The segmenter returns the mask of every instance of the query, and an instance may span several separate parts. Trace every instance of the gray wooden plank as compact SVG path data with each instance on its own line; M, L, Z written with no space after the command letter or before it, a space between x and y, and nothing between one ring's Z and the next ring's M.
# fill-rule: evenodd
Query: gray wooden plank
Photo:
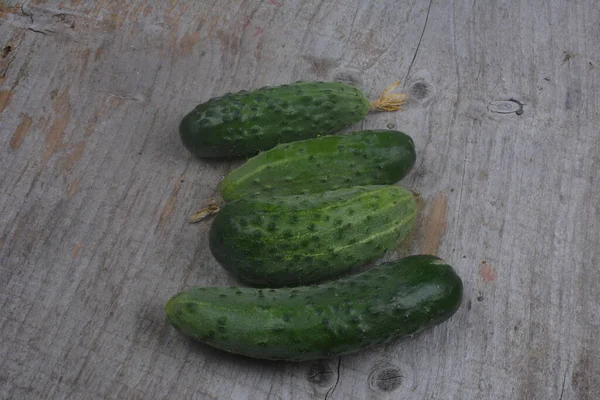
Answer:
M0 398L244 398L589 399L600 398L600 345L594 335L599 330L600 294L600 212L599 199L600 139L597 130L600 113L599 5L592 0L516 2L360 1L230 1L220 2L78 1L35 0L22 5L10 1L0 2L0 260ZM182 288L234 282L213 259L206 245L209 223L187 224L189 215L215 194L216 184L236 163L195 159L178 143L177 121L196 103L225 92L300 79L346 80L358 83L371 97L399 78L412 99L404 112L373 114L352 128L396 127L414 136L419 156L418 165L403 184L421 194L422 210L414 238L397 253L435 252L455 266L465 282L465 304L449 322L407 340L330 361L296 364L258 361L229 355L186 340L166 325L162 309L167 299Z

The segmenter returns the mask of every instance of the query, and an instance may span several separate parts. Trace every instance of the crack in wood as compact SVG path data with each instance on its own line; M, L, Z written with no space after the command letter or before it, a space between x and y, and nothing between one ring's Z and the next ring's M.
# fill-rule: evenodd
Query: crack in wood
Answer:
M431 8L433 0L430 0L426 15L425 21L415 52L412 59L405 77L405 82L407 81L410 74L412 68L415 62L417 55L419 51L422 40L428 23Z
M569 369L567 365L567 369L566 367L565 372L563 378L562 386L560 395L559 400L562 400L563 398L565 388L565 384L568 370Z
M341 359L342 358L341 356L338 358L337 375L336 381L333 387L328 390L325 396L324 400L327 400L329 395L329 394L333 394L333 393L337 387L340 379Z

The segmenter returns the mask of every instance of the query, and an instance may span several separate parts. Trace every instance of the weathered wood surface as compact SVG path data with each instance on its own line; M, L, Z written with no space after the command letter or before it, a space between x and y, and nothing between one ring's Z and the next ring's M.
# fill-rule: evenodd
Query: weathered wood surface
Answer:
M595 0L552 1L334 1L298 0L148 1L34 0L24 3L0 1L0 399L68 398L326 399L600 399L600 391L600 171L600 3ZM418 166L403 184L422 194L423 208L413 243L399 252L435 252L455 266L465 281L465 305L445 324L406 341L325 362L298 364L256 361L232 356L185 340L166 324L162 308L167 299L183 287L234 282L211 256L206 246L209 223L187 224L188 216L214 194L216 184L234 163L193 159L176 137L178 120L196 103L225 92L301 79L342 79L357 82L372 96L398 78L413 97L406 111L373 115L353 128L380 128L392 124L414 136L418 150Z

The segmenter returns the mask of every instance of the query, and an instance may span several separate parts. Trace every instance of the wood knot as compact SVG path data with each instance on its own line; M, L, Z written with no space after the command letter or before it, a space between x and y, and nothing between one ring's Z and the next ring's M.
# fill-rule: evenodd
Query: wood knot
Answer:
M333 80L336 81L341 82L360 87L363 85L363 81L358 70L350 68L340 68L334 72L333 76Z
M411 87L410 92L412 97L418 100L421 100L428 96L429 96L429 89L428 85L423 82L415 82Z
M371 374L370 385L372 389L384 392L391 392L397 390L401 386L404 381L404 376L398 367L389 366L375 371Z
M434 85L427 79L423 77L416 79L412 81L408 87L408 91L410 96L411 101L424 105L428 103L435 97L436 89Z
M309 365L305 375L307 380L312 384L319 386L329 386L333 380L334 376L334 372L330 366L326 362L322 361L317 361Z

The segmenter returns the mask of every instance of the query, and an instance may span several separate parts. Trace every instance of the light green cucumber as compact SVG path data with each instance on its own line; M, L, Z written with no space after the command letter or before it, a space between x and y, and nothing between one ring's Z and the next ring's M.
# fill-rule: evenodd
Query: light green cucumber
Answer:
M399 186L389 185L361 186L305 195L275 196L258 195L245 197L226 204L213 220L209 236L210 250L220 264L242 282L250 285L276 287L305 285L339 277L354 268L376 259L392 248L413 229L416 216L416 205L412 192Z
M416 158L414 142L411 137L399 131L387 130L367 130L344 135L330 135L291 143L281 144L252 158L224 178L219 185L220 194L225 201L231 201L255 193L281 194L314 193L354 186L392 184L397 182L407 175L415 163Z

